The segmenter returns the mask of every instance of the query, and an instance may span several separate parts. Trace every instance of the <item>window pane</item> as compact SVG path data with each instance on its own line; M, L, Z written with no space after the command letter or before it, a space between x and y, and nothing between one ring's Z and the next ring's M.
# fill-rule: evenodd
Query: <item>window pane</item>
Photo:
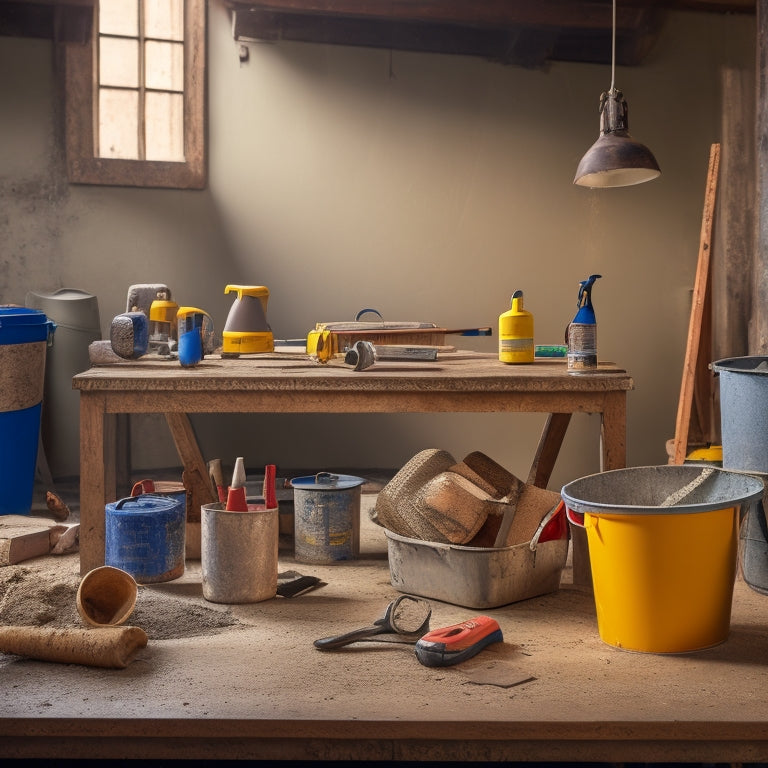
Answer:
M144 24L146 37L183 41L183 0L144 0Z
M149 92L146 94L145 113L145 126L146 134L145 139L147 160L161 160L182 162L184 158L183 119L183 96L179 94L173 94Z
M107 89L102 88L99 92L99 157L106 157L132 159L138 159L139 155L138 146L138 93L134 91Z
M108 0L99 4L99 33L104 34L110 34L132 36L138 36L138 0Z
M138 54L139 50L137 40L129 40L105 37L99 40L99 81L100 85L117 86L136 88L139 84L138 66L139 62Z
M184 86L183 78L184 58L183 44L147 41L145 45L145 84L147 88L167 90L182 91Z

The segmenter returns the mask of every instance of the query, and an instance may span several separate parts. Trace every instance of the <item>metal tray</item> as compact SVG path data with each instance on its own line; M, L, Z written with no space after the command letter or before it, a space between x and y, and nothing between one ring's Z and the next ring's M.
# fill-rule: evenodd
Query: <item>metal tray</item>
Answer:
M553 514L563 514L562 505L546 517L532 541L503 548L482 548L432 542L408 538L385 529L387 539L391 584L399 591L475 609L495 608L559 590L562 571L566 563L569 543L567 523L561 538L544 541L538 540Z

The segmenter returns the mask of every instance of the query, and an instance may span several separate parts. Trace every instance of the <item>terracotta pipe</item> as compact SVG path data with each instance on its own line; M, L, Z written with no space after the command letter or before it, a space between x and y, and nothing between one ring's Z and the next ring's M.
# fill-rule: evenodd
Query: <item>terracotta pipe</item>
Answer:
M125 668L133 659L137 651L147 646L148 639L146 633L140 627L111 626L91 629L81 628L61 628L26 626L0 626L0 652L13 654L44 661L79 664L107 668Z

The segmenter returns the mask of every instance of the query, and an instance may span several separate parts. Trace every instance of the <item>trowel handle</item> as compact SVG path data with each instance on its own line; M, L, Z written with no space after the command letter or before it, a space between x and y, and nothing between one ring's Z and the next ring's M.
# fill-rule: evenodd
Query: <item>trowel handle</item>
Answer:
M336 636L318 639L314 641L315 647L322 650L335 649L378 634L391 631L388 626L381 624L355 630Z

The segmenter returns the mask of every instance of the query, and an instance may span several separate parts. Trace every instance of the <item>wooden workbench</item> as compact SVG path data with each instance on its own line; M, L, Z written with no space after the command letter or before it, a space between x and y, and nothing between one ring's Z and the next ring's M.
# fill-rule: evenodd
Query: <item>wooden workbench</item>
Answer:
M457 352L444 355L437 363L413 362L378 364L364 371L355 371L340 359L321 365L303 353L280 353L223 360L217 356L207 357L195 368L183 368L176 362L145 357L135 361L95 367L74 377L72 386L80 392L80 466L88 470L81 472L80 502L81 506L80 552L82 574L104 563L105 503L116 500L116 415L124 413L165 413L185 470L185 484L195 489L198 503L214 502L204 463L186 416L192 413L385 413L488 412L536 412L549 414L527 480L545 488L573 412L601 414L602 469L623 468L626 460L626 393L634 387L630 375L612 364L601 364L597 373L570 375L564 360L541 360L529 365L504 365L491 353ZM578 538L574 544L574 582L589 582L585 543Z

